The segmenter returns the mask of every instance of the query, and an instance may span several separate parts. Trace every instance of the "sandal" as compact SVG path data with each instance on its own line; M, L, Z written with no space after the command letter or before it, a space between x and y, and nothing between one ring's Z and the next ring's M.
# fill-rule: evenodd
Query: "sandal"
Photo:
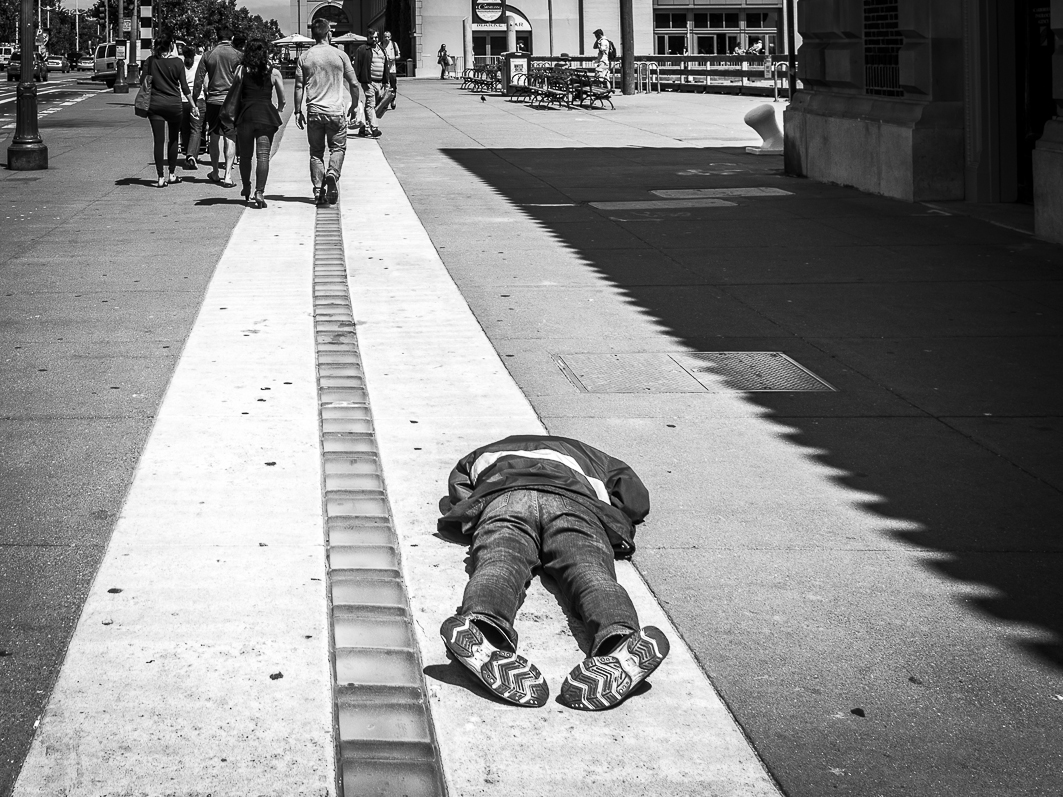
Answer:
M218 184L222 183L221 179L216 172L212 171L207 176L208 181Z
M236 184L230 179L223 179L218 182L219 185L224 188L234 188Z

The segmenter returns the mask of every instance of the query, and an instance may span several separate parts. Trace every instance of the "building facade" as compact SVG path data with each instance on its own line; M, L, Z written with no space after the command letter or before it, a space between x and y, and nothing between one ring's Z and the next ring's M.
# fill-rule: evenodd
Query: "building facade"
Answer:
M308 36L308 25L319 16L329 19L337 33L348 32L364 33L368 26L391 29L405 59L411 59L416 70L436 70L436 53L444 43L452 55L463 54L463 19L471 20L474 55L496 55L506 50L506 18L484 21L474 8L474 0L291 0L291 23L294 31ZM634 49L637 55L723 54L758 46L765 52L785 52L783 0L633 0ZM505 15L514 17L517 39L526 51L544 56L593 54L594 29L602 28L619 49L619 0L506 0ZM498 5L480 0L479 7Z
M786 162L789 172L912 201L1033 202L1037 235L1063 242L1063 0L800 0L796 26L804 41L797 58L802 86L786 113Z

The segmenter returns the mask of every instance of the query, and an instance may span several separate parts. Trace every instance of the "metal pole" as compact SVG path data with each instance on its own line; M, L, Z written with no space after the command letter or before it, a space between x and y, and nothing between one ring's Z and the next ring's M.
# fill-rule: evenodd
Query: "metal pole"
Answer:
M620 0L619 10L620 14L621 36L622 90L623 95L631 95L635 93L633 20L632 0Z
M139 4L142 0L130 0L130 27L128 41L127 60L128 66L127 83L134 84L139 83L139 72L138 63L139 59L140 11Z
M8 149L8 169L19 171L48 169L48 149L39 134L37 108L37 89L34 79L34 48L28 45L34 42L33 15L32 0L22 0L20 21L21 35L20 49L21 65L20 81L17 89L16 112L16 126L12 142Z
M795 33L796 21L794 17L794 0L786 0L785 8L787 25L787 29L786 33L787 39L788 67L787 72L789 87L789 97L792 98L796 89L796 70Z
M126 80L126 60L123 58L116 58L116 78L113 88L113 93L120 94L127 94L129 91L129 86ZM117 56L118 41L123 38L121 29L124 16L124 4L123 0L118 0L118 22L119 30L116 39L116 54Z

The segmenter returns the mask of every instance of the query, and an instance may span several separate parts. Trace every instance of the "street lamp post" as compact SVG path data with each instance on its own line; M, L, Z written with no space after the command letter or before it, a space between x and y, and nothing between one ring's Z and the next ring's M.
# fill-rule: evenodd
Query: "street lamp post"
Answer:
M119 34L116 38L116 79L113 85L113 93L120 94L125 94L129 93L129 86L126 79L126 53L122 53L123 57L119 58L119 47L123 52L125 49L125 44L117 44L124 36L121 30L124 18L124 3L119 0L118 5Z
M48 149L39 133L37 111L37 88L35 82L33 10L31 0L22 0L20 23L21 29L20 46L21 68L20 81L17 89L15 134L8 149L8 169L20 171L48 169Z

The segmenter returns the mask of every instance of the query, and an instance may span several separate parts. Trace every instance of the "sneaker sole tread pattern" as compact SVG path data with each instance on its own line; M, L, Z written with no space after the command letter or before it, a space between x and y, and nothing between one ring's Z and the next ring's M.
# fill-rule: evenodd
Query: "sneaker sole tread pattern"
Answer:
M441 637L448 650L483 682L496 695L508 701L522 706L537 707L543 705L549 697L549 689L538 668L519 655L491 647L471 621L458 617L452 617L445 621L440 630Z
M670 647L667 639L661 631L651 626L637 633L617 654L589 658L575 667L563 683L560 696L563 703L573 708L588 710L601 710L616 706L630 694L633 688L643 681L657 668L667 655Z

